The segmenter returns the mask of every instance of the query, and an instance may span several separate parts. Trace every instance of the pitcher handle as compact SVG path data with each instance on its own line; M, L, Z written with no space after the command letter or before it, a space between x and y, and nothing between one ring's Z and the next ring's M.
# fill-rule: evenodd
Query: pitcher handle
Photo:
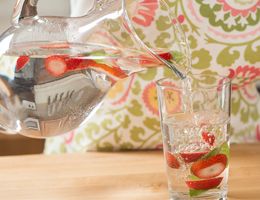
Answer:
M36 17L37 15L37 6L38 0L17 0L13 11L12 20L12 24L15 25L19 24L20 20L21 20L28 17Z
M12 24L14 25L18 25L21 20L28 17L37 17L38 15L37 8L38 0L16 0L16 4L15 4L12 16ZM109 1L116 1L114 0L95 0L93 3L93 8L97 7L101 7L106 3ZM92 10L91 8L90 10Z

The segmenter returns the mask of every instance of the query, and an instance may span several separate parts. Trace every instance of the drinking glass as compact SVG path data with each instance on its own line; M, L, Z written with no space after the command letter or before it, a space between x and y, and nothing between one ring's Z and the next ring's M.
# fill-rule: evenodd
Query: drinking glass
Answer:
M199 75L193 74L189 74L186 79L182 80L177 78L165 78L157 81L157 86L163 141L164 154L166 165L166 169L170 199L175 200L198 199L204 200L223 199L227 199L227 188L229 165L229 134L231 82L228 78L219 76L215 74L204 74Z

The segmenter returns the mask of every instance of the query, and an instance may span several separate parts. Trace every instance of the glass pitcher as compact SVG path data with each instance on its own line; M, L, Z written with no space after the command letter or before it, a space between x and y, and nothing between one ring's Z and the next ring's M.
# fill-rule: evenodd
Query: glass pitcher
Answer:
M92 7L85 16L72 18L66 17L44 17L37 14L37 0L17 0L13 13L12 26L0 36L0 122L1 132L12 134L20 134L31 137L41 138L63 134L76 128L86 121L98 107L105 95L117 80L125 78L136 72L141 71L150 67L167 66L177 73L179 77L183 78L189 66L189 51L185 37L178 23L163 0L96 0ZM162 45L157 45L154 38L159 29L166 36ZM164 31L160 25L161 21L171 28Z

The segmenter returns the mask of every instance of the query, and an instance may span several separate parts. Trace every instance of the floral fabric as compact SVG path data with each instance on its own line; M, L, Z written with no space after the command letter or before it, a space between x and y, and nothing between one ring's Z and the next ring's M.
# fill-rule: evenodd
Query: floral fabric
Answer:
M192 59L192 70L198 73L209 72L223 74L229 76L233 81L231 129L232 135L231 142L247 142L260 141L260 96L257 92L256 85L260 78L260 1L256 0L196 0L192 1L182 0L165 0L168 4L177 15L177 19L181 24L190 44ZM69 152L91 150L153 149L161 147L161 136L156 91L155 85L154 81L164 76L168 76L170 72L166 69L158 69L149 70L135 75L117 83L107 96L101 107L95 115L82 127L72 132L60 137L52 138L47 140L45 151L46 153ZM164 46L168 38L167 31L172 25L165 23L163 16L160 18L156 19L156 28L160 30L160 35L153 35L154 39L154 43L158 46ZM134 21L141 27L148 26L150 21L154 19L146 15L136 17ZM145 33L143 33L144 40L150 36Z

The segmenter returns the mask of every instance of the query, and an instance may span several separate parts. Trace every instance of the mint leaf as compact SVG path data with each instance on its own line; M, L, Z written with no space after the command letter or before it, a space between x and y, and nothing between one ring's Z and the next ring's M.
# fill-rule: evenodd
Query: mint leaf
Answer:
M184 57L183 53L182 53L178 51L174 51L170 54L172 55L174 60L175 60L175 62L179 63Z
M207 155L202 156L200 160L204 160L214 156L218 154L222 154L226 155L229 160L230 155L228 154L230 154L230 150L229 146L227 142L225 142L219 147L217 147L213 149L213 150L206 154Z
M227 142L223 143L220 147L220 149L219 153L222 154L226 155L228 159L229 162L230 154L230 150L229 146Z
M217 147L215 148L211 151L205 155L200 158L199 160L205 160L209 158L218 154L219 154L220 148ZM187 176L190 177L191 180L201 180L199 178L192 174L192 171L189 172L193 175Z
M194 175L189 175L188 178L188 180L196 181L201 180L200 178Z
M201 160L207 159L218 154L220 150L221 149L217 147L215 148L211 151L202 157L201 156Z
M203 193L209 190L200 190L190 189L189 192L190 197L194 197L198 196Z
M108 54L103 50L97 50L92 52L91 51L91 55L96 56L104 56Z

